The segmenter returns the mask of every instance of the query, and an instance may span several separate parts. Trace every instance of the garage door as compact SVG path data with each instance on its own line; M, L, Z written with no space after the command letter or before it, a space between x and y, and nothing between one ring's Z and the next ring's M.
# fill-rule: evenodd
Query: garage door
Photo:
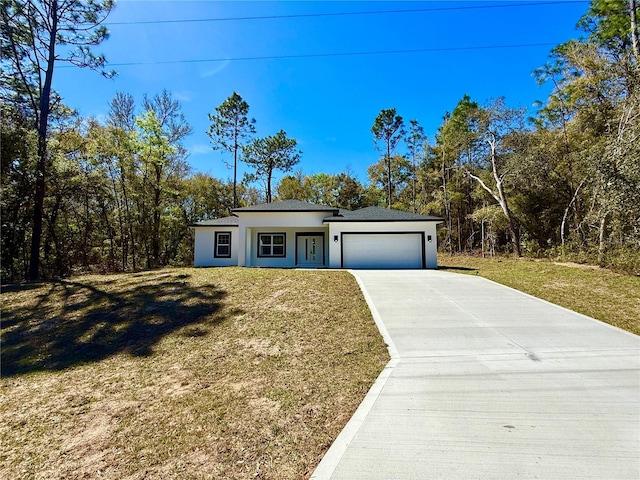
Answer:
M419 233L369 233L365 234L343 233L342 238L342 268L368 268L397 269L424 268L423 243L423 235Z

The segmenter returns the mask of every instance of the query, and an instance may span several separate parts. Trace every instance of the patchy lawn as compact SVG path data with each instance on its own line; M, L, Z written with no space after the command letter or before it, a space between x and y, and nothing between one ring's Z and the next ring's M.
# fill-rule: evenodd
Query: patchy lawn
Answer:
M479 275L589 316L636 334L640 334L640 277L620 274L596 267L567 263L554 263L549 261L498 257L484 259L480 257L439 255L438 261L440 269Z
M62 281L2 288L2 378L0 382L0 478L65 479L90 478L127 479L159 479L252 478L295 479L308 478L388 360L388 354L354 278L345 272L226 268L222 269L172 269L146 273L76 277Z

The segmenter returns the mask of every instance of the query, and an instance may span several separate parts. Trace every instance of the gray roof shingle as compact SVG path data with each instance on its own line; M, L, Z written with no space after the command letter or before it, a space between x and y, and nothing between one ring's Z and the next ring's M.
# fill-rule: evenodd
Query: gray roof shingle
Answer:
M205 227L222 226L237 227L239 223L238 217L234 216L227 216L229 217L224 217L216 219L209 220L205 220L195 223L190 226L194 227Z
M439 217L421 215L413 213L390 209L385 209L377 207L367 207L354 211L340 210L340 216L332 216L324 218L324 222L388 222L417 221L441 222L445 220Z
M232 211L234 212L317 212L338 212L337 208L318 205L298 200L286 200L276 202L261 204L253 206L237 208Z

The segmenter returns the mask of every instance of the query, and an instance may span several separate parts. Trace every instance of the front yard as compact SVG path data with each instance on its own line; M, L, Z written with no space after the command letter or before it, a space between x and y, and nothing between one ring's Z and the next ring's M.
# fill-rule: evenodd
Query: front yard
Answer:
M354 278L345 272L244 269L171 269L144 273L79 277L55 282L2 288L2 370L0 409L0 478L66 479L85 478L135 479L244 478L300 479L308 477L388 361L387 351Z

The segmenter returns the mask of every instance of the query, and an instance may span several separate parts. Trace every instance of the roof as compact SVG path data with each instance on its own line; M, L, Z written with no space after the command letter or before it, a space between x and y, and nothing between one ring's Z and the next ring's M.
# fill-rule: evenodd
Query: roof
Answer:
M339 209L332 207L322 206L298 200L287 200L283 201L261 204L252 206L233 209L233 212L330 212L336 214L338 213Z
M341 210L339 216L333 216L325 218L323 222L394 222L417 221L440 222L445 220L439 217L421 215L413 213L390 209L385 209L377 207L366 207L355 211Z
M297 200L285 200L287 201L269 203L234 209L233 212L327 212L333 214L324 218L323 222L404 222L408 221L443 222L442 218L438 217L421 215L397 210L374 207L367 207L353 211L317 205ZM224 218L200 221L190 226L195 227L218 227L222 226L235 227L239 226L239 218L235 216L222 217Z
M229 217L224 217L216 219L200 221L191 225L193 227L215 227L220 226L237 227L239 223L238 217L234 216L227 216Z

